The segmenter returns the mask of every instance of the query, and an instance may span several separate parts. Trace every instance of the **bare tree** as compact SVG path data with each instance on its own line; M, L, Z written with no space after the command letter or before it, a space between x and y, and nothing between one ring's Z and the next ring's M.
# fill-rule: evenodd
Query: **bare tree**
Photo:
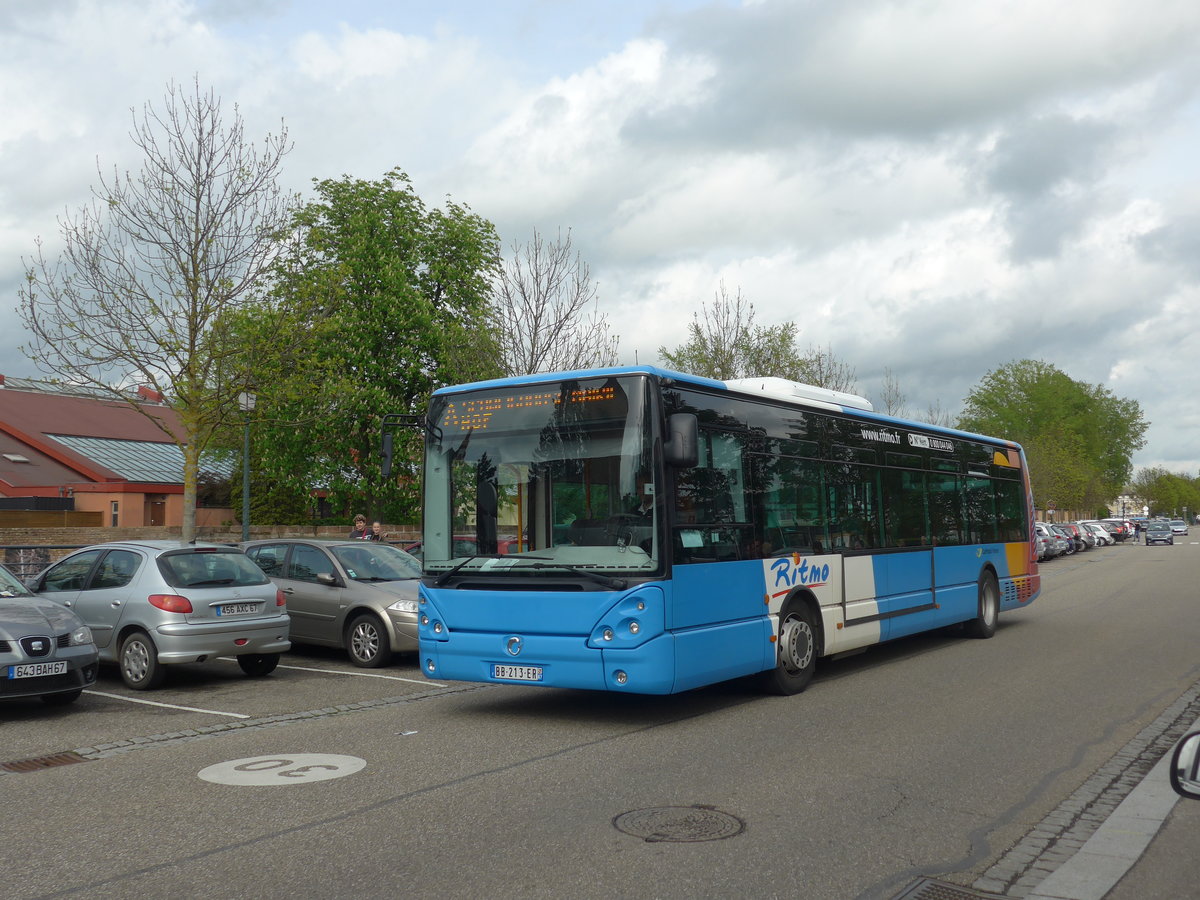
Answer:
M565 237L560 233L554 241L546 241L537 231L525 246L514 244L511 258L501 267L494 293L501 338L502 365L508 375L517 375L613 365L616 361L619 338L610 335L606 317L598 311L598 289L591 280L589 267L573 249L569 229Z
M915 420L924 422L930 424L945 427L954 427L953 419L949 412L942 407L940 400L935 400L929 404L925 412L922 414L915 416Z
M723 281L711 304L703 304L688 327L688 341L672 351L660 346L659 353L670 366L683 372L724 380L748 377L778 377L804 381L803 361L796 352L797 325L789 321L773 327L755 325L755 308L739 288L732 297Z
M894 374L890 368L885 367L884 378L881 394L882 411L887 414L899 417L907 417L906 398Z
M801 376L798 380L826 389L852 393L857 392L857 375L854 367L834 356L831 347L827 345L824 349L811 347L800 361Z
M97 164L99 186L92 189L92 203L58 220L64 248L57 262L47 262L39 239L19 294L19 311L32 337L22 351L42 370L64 381L95 386L130 404L156 423L181 449L184 459L184 541L195 534L195 505L200 456L222 424L239 419L237 396L244 386L227 382L220 373L234 369L227 357L236 351L213 326L221 315L247 303L271 262L276 240L288 219L292 201L275 183L283 159L290 149L285 128L276 136L267 135L260 149L246 142L237 106L228 125L223 120L220 100L212 91L202 92L197 78L190 93L168 84L161 111L146 103L140 116L132 109L130 139L145 158L140 172L105 175ZM134 382L155 388L179 417L181 435L132 399L126 388Z

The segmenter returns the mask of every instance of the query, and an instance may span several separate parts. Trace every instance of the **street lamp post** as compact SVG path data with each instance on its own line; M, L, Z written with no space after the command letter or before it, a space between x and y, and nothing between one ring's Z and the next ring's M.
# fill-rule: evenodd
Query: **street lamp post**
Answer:
M250 499L250 491L249 487L250 475L250 413L255 408L256 394L244 392L239 395L238 401L240 410L245 414L243 460L242 509L242 541L249 541Z

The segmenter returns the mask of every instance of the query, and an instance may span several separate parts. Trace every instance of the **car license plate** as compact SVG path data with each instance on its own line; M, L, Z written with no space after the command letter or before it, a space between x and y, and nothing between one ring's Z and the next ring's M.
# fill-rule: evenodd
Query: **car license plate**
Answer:
M68 665L66 661L56 661L41 663L12 665L7 667L7 677L11 679L39 677L66 674Z
M216 607L216 612L218 616L240 615L258 612L259 604L255 603L236 603L234 604L225 604Z
M493 664L493 677L499 679L526 681L542 681L543 668L539 666L519 666L500 664Z

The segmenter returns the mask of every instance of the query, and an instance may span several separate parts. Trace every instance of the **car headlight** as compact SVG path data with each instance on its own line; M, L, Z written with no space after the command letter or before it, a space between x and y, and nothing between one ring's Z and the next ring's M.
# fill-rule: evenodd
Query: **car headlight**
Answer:
M418 605L416 599L403 599L395 602L387 608L391 611L410 613L416 614Z
M75 646L84 645L93 643L93 636L88 626L79 626L70 633L70 645Z

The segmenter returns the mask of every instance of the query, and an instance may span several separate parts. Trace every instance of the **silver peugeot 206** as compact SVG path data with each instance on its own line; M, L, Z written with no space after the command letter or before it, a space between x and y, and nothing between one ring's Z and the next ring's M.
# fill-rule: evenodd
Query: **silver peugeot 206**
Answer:
M116 662L126 685L139 691L160 686L169 664L206 662L221 657L234 657L246 675L265 676L276 668L281 653L289 648L290 621L282 592L236 546L166 541L128 541L107 543L78 550L45 569L29 585L40 596L71 609L92 631L102 662Z

